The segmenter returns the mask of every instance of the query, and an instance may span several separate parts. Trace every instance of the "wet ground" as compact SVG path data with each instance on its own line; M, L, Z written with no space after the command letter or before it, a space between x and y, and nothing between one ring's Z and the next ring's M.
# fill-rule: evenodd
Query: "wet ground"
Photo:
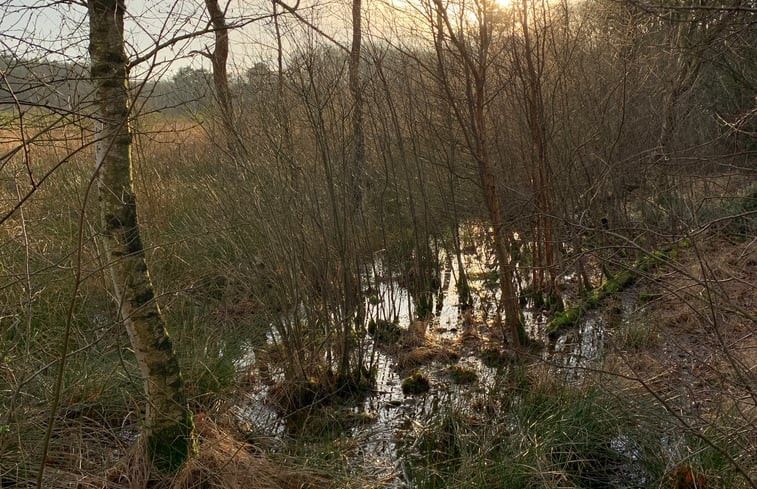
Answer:
M464 266L468 274L473 306L468 312L461 311L458 304L457 278L458 272L456 260L442 258L441 287L433 305L434 317L422 322L413 319L415 315L410 293L378 265L374 265L368 281L374 284L371 296L366 298L367 320L395 322L412 339L412 348L398 349L372 345L377 371L376 384L372 394L360 405L350 408L357 421L339 436L350 438L355 456L362 458L362 468L377 479L386 481L386 487L406 487L407 475L404 459L400 454L405 438L415 430L423 429L422 420L429 419L441 402L473 401L495 387L499 369L507 368L508 348L496 317L497 313L498 288L484 278L491 275L493 259L483 250L479 249L464 256ZM533 346L529 354L538 356L552 369L561 371L566 379L579 379L583 368L589 368L601 357L606 339L605 322L599 313L589 313L582 319L578 328L565 332L555 339L548 338L545 332L547 318L542 310L526 306L524 313L528 333ZM288 435L286 423L268 401L268 386L261 384L252 385L245 403L239 406L239 416L256 432L275 440ZM421 395L405 395L402 389L402 380L412 371L420 371L430 380L430 391ZM454 352L454 355L428 355L428 359L409 366L402 355L412 355L413 348ZM463 382L450 371L451 364L456 372L471 376ZM618 439L619 450L631 449L623 440ZM499 361L487 359L486 352L500 355Z

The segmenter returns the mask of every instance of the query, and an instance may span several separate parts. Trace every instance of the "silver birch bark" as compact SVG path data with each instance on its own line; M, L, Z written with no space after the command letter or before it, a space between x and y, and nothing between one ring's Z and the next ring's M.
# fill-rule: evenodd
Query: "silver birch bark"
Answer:
M127 330L145 384L147 405L142 435L149 459L162 471L170 472L180 467L194 449L192 415L187 406L179 366L153 291L140 238L136 202L132 183L131 136L129 124L127 57L124 50L123 21L125 6L123 0L89 0L91 78L96 90L95 100L96 116L96 160L104 247L121 316Z

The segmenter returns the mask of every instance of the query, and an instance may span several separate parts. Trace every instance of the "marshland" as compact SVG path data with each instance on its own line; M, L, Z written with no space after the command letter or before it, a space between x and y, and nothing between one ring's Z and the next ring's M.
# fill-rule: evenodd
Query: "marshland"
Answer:
M757 487L757 50L756 10L750 1L698 2L484 0L203 2L89 0L85 2L2 2L0 76L0 488L555 488L729 489Z

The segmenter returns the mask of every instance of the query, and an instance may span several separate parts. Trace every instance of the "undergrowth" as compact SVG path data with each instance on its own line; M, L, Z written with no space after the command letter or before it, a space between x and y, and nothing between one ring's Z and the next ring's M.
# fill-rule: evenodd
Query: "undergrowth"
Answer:
M414 487L425 488L627 488L648 488L671 487L671 477L682 467L707 480L708 488L747 487L728 457L737 456L738 448L729 454L704 442L713 440L718 448L733 446L736 441L722 438L725 431L738 438L743 447L749 447L748 434L737 434L738 430L724 430L713 438L709 431L719 429L684 429L651 398L632 397L605 387L568 385L560 383L559 378L535 379L522 368L502 379L483 397L474 401L447 398L413 428L409 428L400 445L406 471Z

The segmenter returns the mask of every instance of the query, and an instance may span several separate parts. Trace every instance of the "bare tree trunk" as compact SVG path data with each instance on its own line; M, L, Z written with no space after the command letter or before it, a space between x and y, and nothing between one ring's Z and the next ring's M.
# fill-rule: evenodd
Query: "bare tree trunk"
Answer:
M662 111L662 121L657 144L657 152L653 155L655 159L660 160L666 158L670 151L670 143L679 122L678 106L681 100L694 86L704 65L704 59L700 51L705 48L690 46L697 38L697 23L686 19L678 19L671 23L671 35L669 48L670 52L677 53L673 66L668 68L674 74L670 82L670 90L663 96ZM716 36L723 27L719 22L707 29L711 32L707 37L712 38ZM707 38L698 40L702 47L709 43Z
M347 210L343 213L344 218L341 257L345 291L344 304L344 326L342 342L342 357L340 365L340 373L345 376L349 376L350 366L350 356L352 352L352 330L353 316L357 322L362 322L364 314L360 293L359 265L354 254L355 220L360 211L362 198L362 181L361 174L364 165L365 153L363 119L363 99L360 84L360 65L362 30L361 0L352 0L352 43L349 56L349 87L353 100L352 126L353 134L353 156L347 167L347 196L351 211ZM360 372L359 365L356 372Z
M365 155L363 116L363 97L360 82L360 64L362 31L361 30L362 19L361 8L362 0L353 0L352 9L352 43L350 52L349 73L349 86L353 99L353 156L350 169L350 191L353 204L357 209L362 199L362 173L364 165Z
M415 195L416 190L413 186L410 167L408 161L408 151L412 151L412 157L416 163L415 168L418 173L417 181L420 189L422 202L426 202L425 192L421 172L417 164L418 158L417 148L413 144L410 150L406 149L399 114L392 96L387 77L381 60L377 58L375 62L376 76L386 99L386 111L392 131L393 130L398 152L397 158L402 165L406 177L404 182L407 190L408 208L411 220L414 239L412 278L408 280L407 286L414 302L416 315L420 319L426 319L432 312L432 301L431 297L433 274L432 266L434 262L433 253L429 245L430 241L427 219L422 223ZM409 106L413 104L408 100L404 103ZM423 215L427 216L428 212L426 208ZM385 137L390 137L388 132Z
M148 272L140 236L132 178L131 143L132 137L128 121L129 113L127 91L128 76L123 34L123 19L125 8L123 0L91 0L88 4L90 24L91 79L96 88L96 157L103 229L103 241L121 317L127 330L145 384L147 403L143 434L148 456L159 470L170 472L180 467L195 450L192 415L187 406L178 362L156 301Z
M444 124L446 132L448 148L445 148L446 162L448 170L448 181L451 203L452 225L452 235L458 269L457 285L459 306L463 310L468 308L472 305L469 285L467 279L467 275L462 258L462 248L460 236L460 224L458 216L455 190L456 160L456 144L452 127L453 115L449 105L444 104ZM437 79L441 84L445 78L442 53L440 48L444 43L444 21L440 9L436 13L437 30L435 40L437 48Z
M508 239L504 231L504 227L495 177L491 170L487 150L484 144L478 158L479 175L484 192L485 200L493 230L493 238L498 265L499 279L501 290L501 304L504 308L506 328L510 331L511 338L515 347L520 347L521 343L525 340L518 301L514 283L514 265L510 260L510 255L508 249Z
M276 71L277 89L276 112L278 131L278 148L276 152L277 160L286 164L289 174L289 183L293 189L299 189L300 183L301 170L292 157L293 151L290 116L286 108L285 99L285 80L283 46L281 28L279 18L281 14L278 10L278 2L272 1L273 13L273 21L276 40Z
M523 42L523 61L517 50L514 51L516 72L523 85L525 107L531 146L530 150L532 166L529 170L535 200L536 214L533 225L534 264L535 268L533 288L550 306L561 311L562 302L557 285L557 252L553 221L553 178L547 152L548 135L543 92L543 79L546 60L545 49L547 30L554 28L548 23L546 5L530 4L524 0L519 7ZM529 8L533 13L533 26L530 25L530 17ZM541 26L537 15L538 8L542 15ZM548 279L544 280L547 273Z
M444 36L440 34L437 40L437 55L440 65L440 81L466 137L466 142L478 166L479 176L493 234L493 238L498 264L498 275L501 292L499 314L504 307L506 328L510 331L511 338L515 347L519 348L526 339L514 283L515 271L508 249L509 240L502 217L497 181L493 172L489 149L490 144L487 133L487 122L486 111L489 100L487 92L487 71L490 61L491 23L491 4L487 2L476 3L478 26L476 52L468 44L465 39L458 37L451 24L448 13L440 0L433 0L440 29L445 29L451 43L460 55L466 77L465 100L467 107L467 119L463 114L461 109L455 103L444 73L441 51Z
M212 64L215 93L219 107L222 122L226 135L228 150L238 167L241 163L240 159L246 155L246 150L235 125L227 72L227 64L229 48L228 28L226 24L224 12L220 7L218 0L205 0L206 7L215 33L215 42L213 52L206 56L210 58Z
M219 5L218 0L206 0L205 3L212 24L214 29L215 39L214 49L210 58L212 62L214 83L217 99L223 115L231 113L230 91L228 85L228 81L226 64L229 50L228 33L224 14Z

